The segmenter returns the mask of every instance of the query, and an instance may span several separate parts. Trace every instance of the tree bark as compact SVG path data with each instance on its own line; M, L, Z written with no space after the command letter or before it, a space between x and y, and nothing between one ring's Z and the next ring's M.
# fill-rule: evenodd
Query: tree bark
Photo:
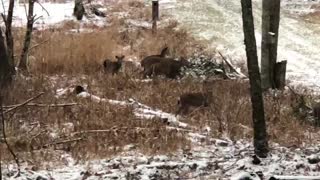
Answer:
M85 13L85 9L83 4L83 0L75 0L75 5L73 15L74 13L74 15L79 21L82 20L83 17Z
M5 40L3 36L3 34L1 28L0 29L0 91L9 83L10 83L12 79L10 71L9 59L8 57L7 50L5 44Z
M276 88L274 70L277 59L278 34L279 32L280 10L280 0L263 0L262 9L262 30L261 53L261 72L262 88L265 89L272 88Z
M252 113L254 133L254 142L255 154L260 157L266 157L268 153L268 143L264 110L262 91L261 84L261 80L258 63L257 51L255 35L254 28L254 24L252 12L252 0L241 0L242 12L244 39L246 47L246 51L248 71L249 75L250 85L250 89L252 108Z
M8 13L6 23L6 35L7 47L8 59L9 57L10 70L13 74L15 73L14 56L14 43L12 33L12 20L13 16L14 0L10 0L8 9Z
M35 0L29 0L28 18L27 24L27 28L25 36L24 45L22 51L19 65L19 69L26 71L27 69L27 62L29 50L30 45L32 36L32 32L33 28L34 18L35 18L33 14L34 8L34 6Z
M275 66L275 70L274 74L275 78L275 88L280 89L284 89L285 85L286 75L286 69L287 61L280 61L282 62L277 62Z
M14 0L10 0L9 3L8 11L8 15L2 14L2 17L5 25L5 29L6 29L4 33L6 38L6 43L5 41L6 47L6 51L8 59L9 67L8 66L10 75L14 75L15 73L14 54L14 45L12 33L12 21L14 4Z

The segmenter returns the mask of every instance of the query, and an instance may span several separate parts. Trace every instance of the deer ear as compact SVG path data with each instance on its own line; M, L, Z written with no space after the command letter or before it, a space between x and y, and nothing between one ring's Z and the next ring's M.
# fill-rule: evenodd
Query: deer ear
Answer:
M124 59L125 57L125 55L123 55L122 54L121 59Z
M118 59L120 58L116 55L115 58Z

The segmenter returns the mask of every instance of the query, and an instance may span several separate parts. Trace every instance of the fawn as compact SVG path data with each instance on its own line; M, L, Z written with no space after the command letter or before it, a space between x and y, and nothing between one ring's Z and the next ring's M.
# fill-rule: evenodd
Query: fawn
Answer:
M123 61L123 58L124 60L125 56L116 56L114 57L118 60L116 62L110 61L112 60L106 59L103 63L103 67L104 65L105 72L110 73L113 75L116 73L118 73L122 65Z
M202 92L185 93L183 94L179 97L177 105L178 105L178 110L176 111L176 115L179 114L187 114L192 106L194 108L208 107L212 104L213 98L213 93L212 86L206 81L204 81L202 87Z

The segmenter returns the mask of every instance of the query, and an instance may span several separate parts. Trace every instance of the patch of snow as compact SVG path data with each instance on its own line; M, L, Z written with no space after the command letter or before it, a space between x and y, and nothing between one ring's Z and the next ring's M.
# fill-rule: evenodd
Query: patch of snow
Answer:
M231 177L230 180L260 180L260 178L256 176L252 176L250 173L246 172L241 172Z
M314 165L308 163L306 156L306 151L299 149L291 149L282 147L276 144L272 144L270 155L266 158L260 158L261 162L258 166L252 163L252 147L251 142L243 141L238 141L235 143L228 143L225 147L217 146L216 144L204 145L193 144L192 148L188 150L180 150L170 155L157 155L151 156L145 155L134 150L124 152L117 156L107 159L93 160L77 164L75 162L69 154L62 155L61 159L66 162L64 166L58 166L47 167L51 170L45 170L33 171L27 168L29 164L26 162L22 164L22 172L19 178L13 178L12 175L16 174L16 167L12 165L7 166L10 168L3 168L4 179L14 179L27 180L28 178L35 179L40 177L48 179L49 178L71 180L84 178L85 174L90 179L106 179L110 178L125 179L129 177L139 179L159 179L167 177L174 179L178 178L195 179L228 179L241 180L247 177L253 180L260 179L257 175L262 175L266 179L273 177L279 179L314 179L319 179L320 173L319 168L320 164ZM303 149L309 149L310 153L319 155L320 145ZM300 166L301 162L304 166Z

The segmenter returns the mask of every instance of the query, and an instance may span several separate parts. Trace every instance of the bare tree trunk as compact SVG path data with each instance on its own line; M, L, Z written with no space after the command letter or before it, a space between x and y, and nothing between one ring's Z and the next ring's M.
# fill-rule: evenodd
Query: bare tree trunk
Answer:
M270 58L269 61L272 66L270 68L270 75L272 87L270 87L274 89L277 88L276 83L276 76L275 72L277 60L278 39L279 30L280 14L280 13L280 0L273 0L269 2L271 4L270 17L270 29L269 33L271 37L270 36L271 39L269 53L270 53L269 58Z
M4 86L11 82L12 78L12 74L10 72L10 68L8 56L7 51L5 44L5 42L1 28L0 29L0 92L4 87Z
M9 73L13 75L15 74L14 56L14 45L12 33L12 21L14 4L14 0L10 0L9 3L8 11L8 15L2 14L2 17L5 24L6 30L5 29L6 43L6 48L8 59L9 67Z
M261 56L261 70L262 88L265 89L272 88L276 88L275 81L275 77L274 71L277 60L278 33L279 33L280 10L280 0L263 0L262 11L262 33Z
M254 24L252 12L252 0L241 0L242 11L243 27L246 49L247 63L249 75L250 84L250 88L252 108L252 113L254 133L254 140L255 154L260 157L266 157L268 153L268 143L264 110L261 83L261 79L259 70L257 53L256 42L254 31Z
M6 34L7 48L9 60L9 64L14 67L14 53L13 55L14 50L14 46L12 32L12 22L13 12L14 4L14 0L10 0L8 9L8 13L6 23Z
M30 45L32 36L33 25L35 17L34 17L33 13L35 0L29 0L28 18L27 27L24 43L24 45L22 51L19 65L19 69L27 71L27 61L29 50Z
M85 9L83 4L83 0L75 0L75 5L73 15L74 13L74 15L77 19L78 20L82 20L83 17L85 13Z

